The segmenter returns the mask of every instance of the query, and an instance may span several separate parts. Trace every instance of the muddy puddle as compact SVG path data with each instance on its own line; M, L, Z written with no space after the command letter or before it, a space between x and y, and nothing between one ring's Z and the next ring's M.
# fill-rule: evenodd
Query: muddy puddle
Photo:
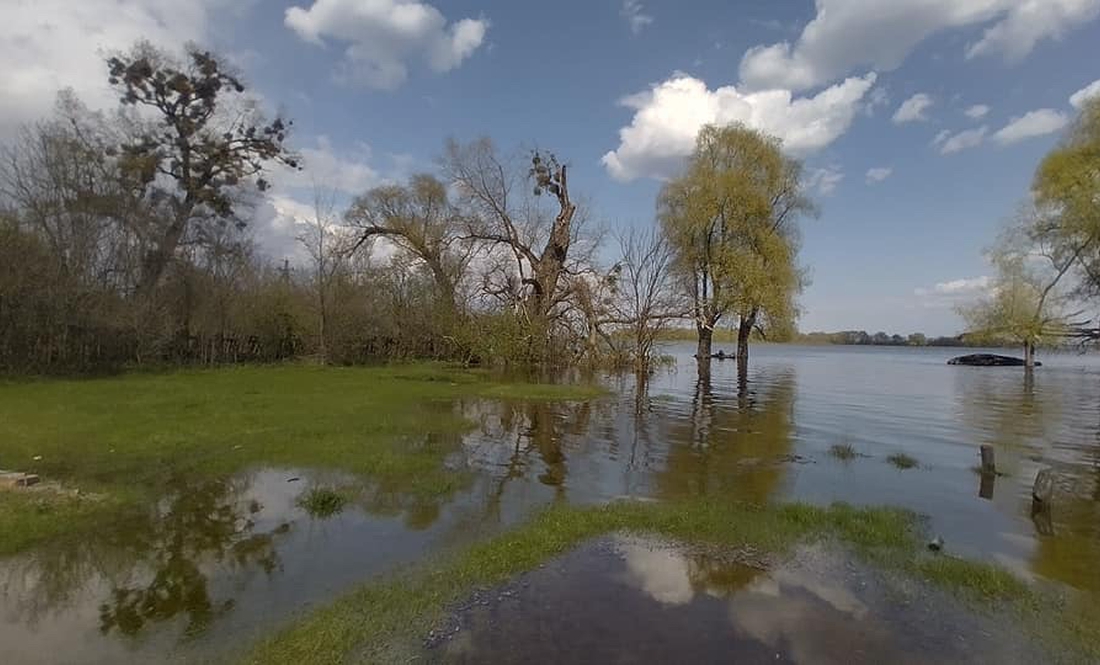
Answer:
M890 663L895 664L1052 662L1052 656L1020 636L1007 619L980 617L942 593L888 577L861 564L843 552L823 546L801 547L789 560L767 567L751 554L728 554L631 536L616 536L593 541L499 588L481 591L460 605L424 639L418 662L467 663Z

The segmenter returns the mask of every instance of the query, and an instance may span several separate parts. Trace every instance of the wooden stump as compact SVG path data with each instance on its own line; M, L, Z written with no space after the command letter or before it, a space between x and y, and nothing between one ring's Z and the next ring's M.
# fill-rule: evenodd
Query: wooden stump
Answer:
M1044 468L1038 472L1033 487L1033 499L1034 503L1045 508L1049 506L1053 497L1055 486L1055 474L1053 469L1049 468Z
M988 444L984 444L980 446L981 466L981 473L984 475L996 475L995 452L993 446Z

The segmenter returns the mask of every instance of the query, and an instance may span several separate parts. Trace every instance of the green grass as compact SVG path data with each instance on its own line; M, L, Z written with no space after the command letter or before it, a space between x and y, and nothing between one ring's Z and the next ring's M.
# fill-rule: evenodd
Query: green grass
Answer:
M895 453L886 458L889 463L900 470L906 470L918 467L919 463L917 459L904 453Z
M108 497L99 503L57 501L50 511L26 511L26 501L51 501L45 493L0 492L0 552L13 552L61 533L71 533L129 507L155 499L168 478L224 476L256 465L343 470L420 498L444 496L465 485L467 477L443 468L442 458L458 446L461 436L470 426L453 407L455 398L479 397L542 400L588 399L602 392L593 387L496 382L488 373L450 368L439 364L415 364L367 368L333 368L293 365L127 375L98 379L0 382L0 469L34 472L49 481Z
M831 446L829 452L832 457L844 461L849 461L854 459L859 455L851 444L843 443L845 444L835 444Z
M343 492L330 488L318 487L309 490L302 494L295 502L312 517L319 519L326 519L340 513L348 503L349 499Z
M384 662L426 634L453 605L479 588L491 587L604 533L625 532L660 535L686 543L751 548L765 555L778 556L796 543L817 540L835 540L873 564L946 589L962 597L1016 613L1019 621L1056 646L1072 645L1087 654L1100 656L1100 621L1087 613L1066 618L1046 598L1009 573L991 565L928 553L922 546L919 522L913 513L891 508L816 507L800 504L766 507L698 499L672 503L618 502L599 507L552 507L518 528L462 551L361 587L256 645L241 661L268 665L307 663Z

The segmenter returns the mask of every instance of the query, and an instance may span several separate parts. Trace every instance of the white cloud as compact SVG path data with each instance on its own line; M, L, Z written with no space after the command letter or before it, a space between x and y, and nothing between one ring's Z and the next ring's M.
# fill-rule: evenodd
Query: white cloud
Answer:
M982 104L978 104L967 108L964 112L967 117L977 120L985 117L990 112L991 108L987 105Z
M307 10L296 6L286 10L284 23L305 41L321 45L328 40L348 44L338 76L342 81L390 90L404 82L408 75L409 61L420 57L434 72L443 73L456 68L482 44L489 25L488 20L466 18L449 24L441 12L433 6L417 0L315 0Z
M966 51L969 57L999 52L1009 58L1024 57L1042 39L1059 37L1071 28L1080 26L1096 17L1100 7L1100 0L888 0L816 0L816 15L793 44L786 41L750 49L744 55L740 68L741 83L753 89L783 88L801 90L822 85L862 68L890 71L898 67L915 47L931 35L948 29L978 26L988 26L980 40Z
M640 0L624 0L619 14L625 19L633 34L640 34L643 29L654 22L654 18L650 15L644 13L644 8Z
M297 150L302 157L303 169L299 170L282 169L273 175L271 179L276 188L292 188L302 190L312 189L314 185L353 196L358 195L370 188L382 184L384 181L376 170L369 165L372 155L370 148L364 144L356 144L353 149L338 154L327 136L319 136L316 146Z
M962 278L938 283L930 288L923 287L915 289L913 293L919 299L919 305L926 308L941 309L951 308L963 303L988 295L994 287L994 281L989 275L970 278Z
M986 30L981 40L967 48L967 57L972 58L979 55L1000 54L1010 61L1019 61L1031 52L1038 42L1046 38L1059 39L1069 30L1091 21L1100 15L1100 0L1014 0L1013 6L1004 18Z
M977 147L983 143L986 137L988 131L988 127L983 125L979 128L961 131L953 134L941 132L933 142L933 145L939 145L941 154L946 155Z
M932 142L932 146L938 146L947 140L946 139L952 135L952 131L944 129L937 133Z
M18 126L50 114L59 89L70 87L92 108L102 108L117 103L117 94L109 89L103 56L113 51L125 50L143 38L167 50L179 50L187 41L201 41L206 37L212 11L228 4L228 0L195 0L184 2L160 0L37 0L22 2L4 1L0 10L0 138L11 135Z
M737 121L781 138L787 150L796 155L805 155L829 145L847 130L859 109L861 101L873 85L876 78L874 74L850 78L811 97L793 98L791 91L775 90L745 94L732 85L710 90L704 81L680 73L644 92L627 97L621 103L635 111L631 124L619 130L620 146L604 155L602 161L612 176L621 181L628 181L639 177L666 178L673 174L692 151L698 131L704 124L728 124Z
M869 169L866 173L866 183L871 184L881 182L888 178L892 175L893 169L890 167L875 167Z
M1049 134L1059 131L1068 124L1069 119L1064 113L1052 109L1046 108L1029 112L1023 116L1012 119L1010 123L993 134L993 138L999 145L1008 145L1032 138Z
M806 178L806 186L824 196L831 195L843 179L844 175L840 168L834 165L821 168L811 169L807 171Z
M923 93L916 93L902 103L893 116L892 121L896 124L927 120L925 113L934 103L930 95Z
M1071 105L1077 109L1081 109L1084 105L1086 101L1094 97L1100 96L1100 79L1099 79L1079 90L1072 95L1069 100Z

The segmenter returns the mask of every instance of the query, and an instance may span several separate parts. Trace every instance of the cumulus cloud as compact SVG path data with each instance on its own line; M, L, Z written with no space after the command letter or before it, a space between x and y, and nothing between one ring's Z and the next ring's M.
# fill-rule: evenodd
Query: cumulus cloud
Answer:
M795 98L790 91L780 89L746 94L732 85L710 90L704 81L687 75L678 74L644 92L626 97L621 103L635 112L631 124L619 130L620 146L604 155L602 162L612 176L621 181L628 181L639 177L666 178L673 174L692 151L697 133L703 125L739 122L779 137L788 151L796 155L806 155L829 145L848 129L860 107L861 101L875 83L875 74L850 78L811 97Z
M988 127L983 125L979 128L961 131L953 134L946 131L940 133L932 143L939 146L941 154L947 155L980 146L984 141L988 132Z
M644 8L640 0L624 0L619 14L625 19L633 34L640 34L643 29L654 22L654 18L650 15L644 13Z
M980 40L967 48L967 58L990 54L1000 54L1010 61L1019 61L1031 52L1039 41L1047 38L1059 39L1071 29L1093 20L1100 14L1100 0L1014 0L1013 6L1003 19L987 29Z
M824 196L831 195L843 179L844 175L839 166L833 165L821 168L809 169L806 174L806 186Z
M969 107L963 113L968 117L976 120L984 118L990 111L991 109L988 105L978 104Z
M875 167L869 169L866 173L866 183L871 184L881 182L890 177L893 171L892 167Z
M957 279L938 283L930 287L923 287L914 289L914 293L922 306L932 308L950 308L966 302L988 295L994 287L994 281L990 276L983 276Z
M894 114L892 121L896 124L927 120L926 111L935 103L929 94L921 93L917 93L904 101Z
M993 134L993 138L999 145L1010 145L1027 139L1050 134L1059 131L1069 123L1068 115L1053 109L1046 108L1029 112L1020 117L1014 118L1004 127Z
M1081 109L1084 105L1086 101L1094 97L1100 96L1100 79L1099 79L1079 90L1072 95L1069 100L1071 105L1077 109Z
M330 139L324 135L316 139L316 145L297 150L302 157L303 169L299 170L280 169L271 179L276 188L312 189L314 185L352 196L360 194L370 188L383 183L383 179L369 163L373 157L369 146L360 143L345 151L339 152L334 148Z
M1078 27L1095 18L1100 10L1100 0L889 0L816 0L816 16L805 27L796 41L756 46L745 53L740 66L741 83L753 89L782 88L804 90L828 83L861 68L889 71L898 68L917 45L933 34L950 29L980 26L986 27L979 41L967 49L968 57L998 53L1012 59L1025 56L1043 39L1060 37L1071 28Z
M467 18L449 23L442 13L432 5L416 0L315 0L308 9L295 6L286 10L284 23L303 40L320 45L330 40L347 45L343 62L337 73L339 79L349 83L384 89L395 88L407 79L410 60L421 59L434 72L443 73L456 68L481 46L489 26L488 20Z
M125 50L139 40L146 39L166 49L180 49L186 42L204 40L213 11L227 4L227 0L195 0L184 2L160 0L37 0L33 2L5 2L0 10L0 109L0 138L11 135L18 126L49 114L59 89L72 88L90 107L101 108L116 103L117 95L108 88L106 66L100 56L113 51Z

